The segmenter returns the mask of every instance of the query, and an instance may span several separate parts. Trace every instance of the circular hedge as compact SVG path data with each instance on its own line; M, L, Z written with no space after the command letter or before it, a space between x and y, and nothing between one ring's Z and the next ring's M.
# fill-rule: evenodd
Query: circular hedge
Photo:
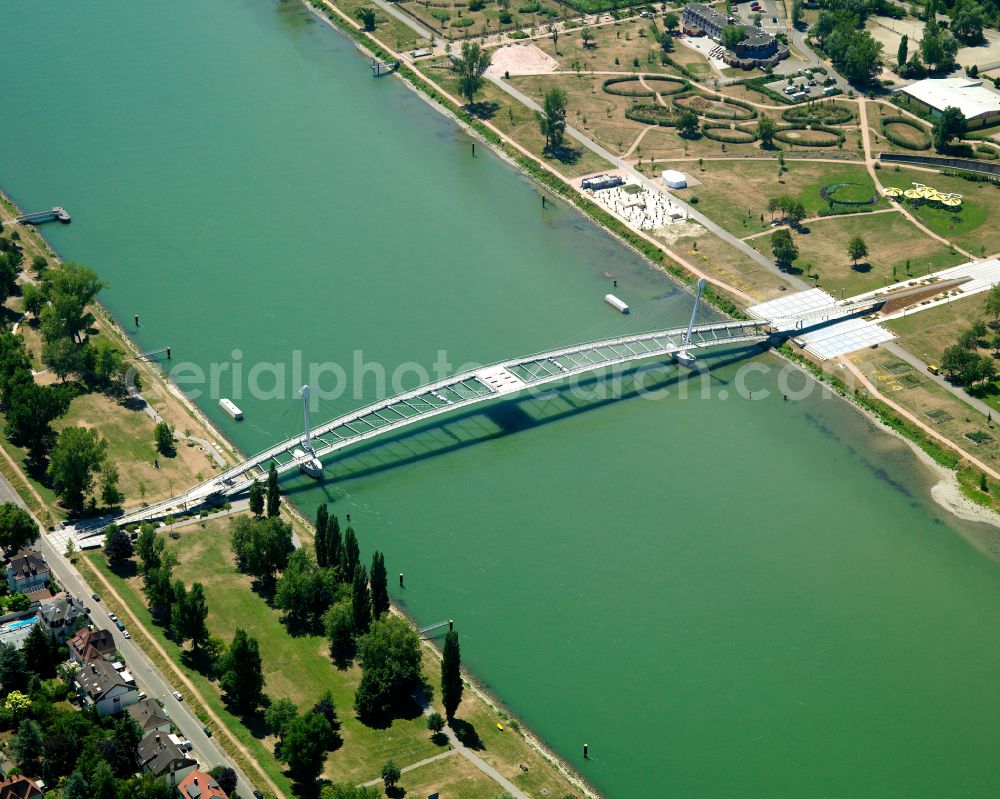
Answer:
M677 125L678 117L670 108L656 104L634 104L625 111L625 118L645 124L672 127Z
M694 92L675 96L672 102L674 106L682 110L689 110L705 118L712 119L743 121L754 119L757 115L756 111L750 105L731 98L717 99L701 93ZM701 100L704 107L700 108L693 104L689 106L683 102L689 100ZM731 109L725 109L724 106L731 106Z
M881 117L881 130L886 139L898 146L912 150L925 150L931 147L931 135L915 121L901 115ZM899 131L898 126L907 128L906 133Z
M631 97L653 97L657 94L666 95L678 94L690 88L688 82L678 79L660 76L644 75L613 77L605 80L602 85L604 92L613 95ZM656 91L644 88L639 83L640 77L652 86L656 86ZM619 84L626 84L633 83L639 88L629 89L621 88ZM655 84L670 84L668 86L661 88Z
M802 125L808 124L831 125L843 124L853 120L855 115L851 109L839 103L831 103L827 104L809 104L788 109L782 112L782 118L789 122Z
M702 132L706 137L720 142L736 144L751 143L757 139L756 133L752 130L748 130L744 128L732 128L726 125L709 123L703 126Z
M840 205L857 206L871 205L877 202L879 198L878 194L865 196L870 189L862 184L846 182L828 184L821 189L820 193L823 198L834 202Z
M844 141L845 137L843 133L836 129L817 125L809 128L802 126L790 126L779 129L774 134L774 139L790 144L811 147L833 147ZM828 134L823 138L822 134Z

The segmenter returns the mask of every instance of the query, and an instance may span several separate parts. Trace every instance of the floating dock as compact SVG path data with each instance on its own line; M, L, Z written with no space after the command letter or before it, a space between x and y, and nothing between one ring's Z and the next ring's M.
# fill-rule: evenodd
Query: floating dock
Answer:
M30 213L17 217L14 221L18 223L36 225L48 222L55 221L68 225L71 221L71 215L63 207L53 207L52 209L45 211Z
M605 302L621 313L626 315L630 313L629 305L613 294L608 293L604 298Z

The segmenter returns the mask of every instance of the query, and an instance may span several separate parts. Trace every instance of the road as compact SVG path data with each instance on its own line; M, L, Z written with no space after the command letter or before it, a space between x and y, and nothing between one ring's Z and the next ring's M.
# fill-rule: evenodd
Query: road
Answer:
M231 762L217 742L204 733L202 723L185 704L176 700L172 695L173 688L141 649L130 639L126 639L110 619L102 603L95 603L91 597L95 593L72 564L53 545L48 536L43 534L40 539L40 549L58 583L69 593L82 599L87 607L91 608L91 621L96 628L110 630L114 638L117 650L124 658L140 689L145 691L149 697L160 699L169 716L183 738L191 741L193 745L192 753L204 771L222 763L235 769L238 779L236 794L243 799L253 799L254 786L237 766ZM4 476L0 474L0 501L13 502L27 511L26 505Z

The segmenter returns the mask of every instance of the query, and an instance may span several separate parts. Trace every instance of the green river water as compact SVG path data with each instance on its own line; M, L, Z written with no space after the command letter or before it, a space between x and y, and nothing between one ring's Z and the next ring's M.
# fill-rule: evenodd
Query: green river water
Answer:
M365 551L385 550L390 574L406 571L408 588L394 596L422 623L455 617L467 665L551 746L609 797L988 797L1000 794L1000 568L964 536L988 535L944 516L928 499L929 476L906 446L876 430L843 402L819 395L783 403L774 375L753 375L754 401L734 398L737 365L718 355L707 398L679 398L672 367L648 377L667 397L607 399L564 391L498 404L350 453L329 468L327 484L291 479L288 490L307 512L324 499L355 520ZM286 363L275 399L257 397L223 379L221 394L237 398L248 419L234 424L204 395L200 406L246 452L295 432L302 420L291 362L340 362L350 374L354 350L390 371L407 362L429 367L443 349L455 369L624 330L685 323L692 299L572 211L554 203L542 212L538 189L467 137L394 79L374 81L353 46L294 3L263 0L57 3L52 0L7 0L0 7L3 120L0 126L0 183L26 211L65 205L75 222L45 231L63 257L93 265L110 284L101 298L146 349L171 345L175 359L207 370L212 362ZM354 392L319 403L323 419L377 397L374 372ZM610 287L609 272L636 313L618 318L600 300Z

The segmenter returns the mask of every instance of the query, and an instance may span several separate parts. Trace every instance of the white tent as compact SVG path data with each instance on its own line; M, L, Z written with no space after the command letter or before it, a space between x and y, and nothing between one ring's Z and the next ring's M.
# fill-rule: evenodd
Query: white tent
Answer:
M664 170L662 173L662 178L668 188L677 189L686 188L687 184L684 174L675 170Z

